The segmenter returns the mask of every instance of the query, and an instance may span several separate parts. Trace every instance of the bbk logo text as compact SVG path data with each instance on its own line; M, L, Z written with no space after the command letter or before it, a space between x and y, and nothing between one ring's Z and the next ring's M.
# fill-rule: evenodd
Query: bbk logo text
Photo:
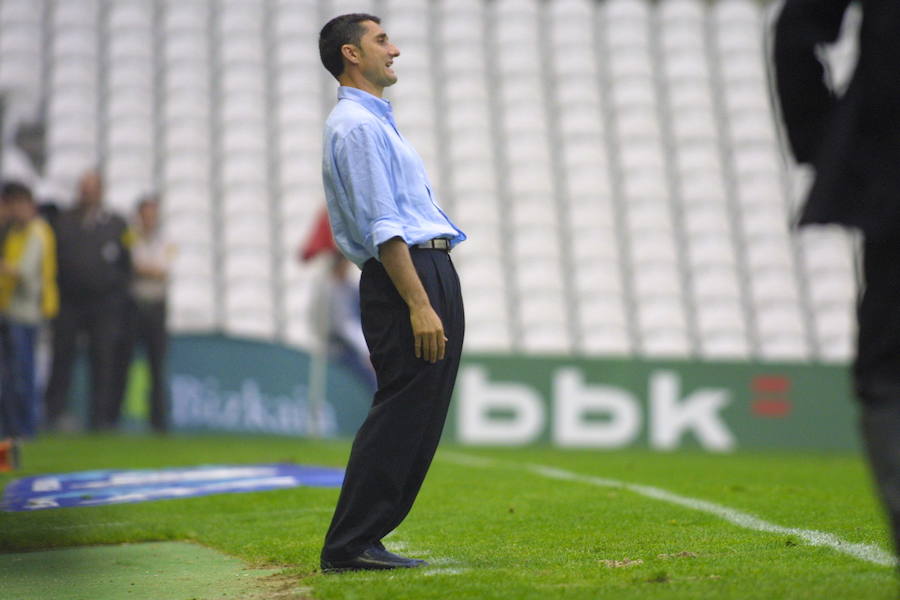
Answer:
M552 373L551 397L545 401L534 387L521 382L492 381L485 368L478 366L465 366L458 379L457 430L459 441L469 444L500 445L522 445L536 442L547 432L555 445L567 447L618 448L637 443L645 422L649 446L656 449L667 450L678 448L690 433L704 449L722 452L732 450L736 444L735 438L720 413L732 401L728 389L709 388L697 389L683 396L679 373L663 369L651 371L648 378L646 403L640 401L633 392L620 387L586 382L582 370L572 367L561 367Z

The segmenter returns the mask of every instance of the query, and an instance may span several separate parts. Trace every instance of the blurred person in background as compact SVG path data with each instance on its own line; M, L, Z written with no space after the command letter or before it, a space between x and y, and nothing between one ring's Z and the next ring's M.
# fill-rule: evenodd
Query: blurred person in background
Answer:
M117 358L120 362L116 372L118 376L114 420L118 419L122 400L127 388L128 374L135 348L139 343L143 348L148 362L150 377L149 403L151 428L157 433L165 433L168 429L168 403L166 390L165 361L168 342L167 321L167 300L169 273L176 250L173 244L167 241L160 229L159 217L160 201L156 195L147 195L140 199L133 229L133 242L131 249L133 274L122 333L122 345Z
M858 341L853 371L855 386L861 409L861 429L872 471L891 521L895 551L900 550L900 2L896 0L863 0L858 62L847 90L840 97L830 85L819 47L837 41L849 0L787 0L776 23L774 52L777 90L791 148L798 162L813 166L815 178L800 216L800 225L834 223L859 229L863 234L863 292L858 308Z
M99 172L92 170L81 176L76 206L57 215L56 224L60 310L54 323L52 368L45 397L48 427L52 429L70 427L62 419L66 413L68 397L80 335L86 334L88 341L90 372L90 396L88 425L91 430L113 429L117 424L116 353L121 346L120 335L131 283L130 236L126 221L103 208L103 183Z
M350 278L351 263L339 251L332 236L327 210L323 209L317 219L310 236L302 246L299 254L300 262L308 262L317 257L324 257L329 263L325 279L317 288L311 312L313 328L321 338L326 339L329 356L347 367L370 393L374 393L377 384L361 324L359 282Z
M40 327L47 321L55 317L60 306L56 280L57 261L55 236L47 223L38 215L36 205L30 189L18 182L6 182L0 190L0 196L9 220L9 227L3 240L0 267L0 302L5 318L7 341L5 370L9 383L3 386L2 392L11 408L16 430L23 438L33 438L37 431L39 407L36 373L36 347Z
M460 362L464 332L464 318L460 283L448 252L466 238L435 202L421 158L399 132L389 103L382 98L384 88L398 81L391 64L400 54L373 15L353 14L334 18L322 28L319 40L321 62L339 82L338 102L326 121L324 134L323 181L333 235L342 253L362 269L360 284L362 326L379 383L369 413L355 436L338 502L321 553L321 569L326 572L366 569L416 568L425 565L425 561L400 556L386 550L381 540L402 522L413 505L439 442Z
M13 397L4 391L12 389L12 376L11 369L14 358L10 342L6 313L3 309L4 299L0 298L0 472L8 472L18 468L20 434L14 410ZM0 200L0 252L2 252L3 243L10 227L10 219L9 210L6 204Z
M328 254L329 267L326 281L320 288L315 301L313 313L319 316L327 314L327 335L329 355L349 369L370 394L375 392L377 384L361 324L359 284L349 278L352 263L337 251Z

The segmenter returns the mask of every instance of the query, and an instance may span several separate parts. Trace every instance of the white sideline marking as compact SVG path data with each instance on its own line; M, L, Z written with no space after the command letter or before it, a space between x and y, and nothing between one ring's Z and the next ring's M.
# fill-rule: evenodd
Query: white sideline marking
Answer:
M458 575L466 573L471 570L464 567L457 568L451 567L436 567L427 566L422 568L412 569L410 571L416 574L424 577L428 577L440 575ZM397 576L397 571L393 570L386 570L382 571L372 571L358 572L354 577L354 581L362 581L377 580L382 581L395 579ZM401 568L398 572L402 573L407 570Z
M624 489L644 496L717 516L740 527L757 531L796 536L810 545L829 547L839 552L876 565L889 567L898 566L898 558L876 545L849 542L834 534L814 530L784 527L739 510L704 500L679 495L661 488L605 478L584 475L548 466L533 464L504 463L491 459L452 452L442 452L440 457L451 462L468 466L486 467L507 465L521 467L537 475L549 478L584 483L600 487Z
M398 541L394 541L384 542L384 546L390 551L398 554L406 552L410 552L408 544L404 541Z
M446 567L434 568L430 568L426 567L422 574L424 576L447 575L456 575L463 574L469 570L465 568L454 568Z
M454 566L460 566L464 564L457 560L451 558L441 557L427 560L431 566L441 566L447 568Z
M458 575L470 570L455 560L442 557L431 559L431 551L411 548L406 541L398 539L394 539L390 541L384 541L395 534L397 530L395 529L382 539L386 548L391 552L409 555L418 558L422 558L427 560L429 565L419 570L422 576L449 575ZM367 577L360 577L356 579L372 579L386 577L383 574L374 574ZM386 578L390 578L394 575L390 575Z

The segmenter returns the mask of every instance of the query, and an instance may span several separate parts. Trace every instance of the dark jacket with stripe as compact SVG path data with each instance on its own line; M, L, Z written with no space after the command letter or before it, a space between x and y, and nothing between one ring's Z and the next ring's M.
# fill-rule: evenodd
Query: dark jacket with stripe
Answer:
M815 168L816 177L800 216L800 224L837 223L860 228L869 239L879 239L900 233L900 0L861 0L863 15L859 45L859 59L850 84L845 94L839 97L828 87L823 66L816 54L816 46L836 40L849 0L787 0L776 23L774 51L777 91L792 151L799 162L810 164Z
M127 296L131 275L131 263L128 245L128 225L120 216L104 211L100 212L92 222L86 222L82 214L76 207L60 214L55 223L55 232L57 237L58 281L62 301L69 304L90 306L101 302L124 300Z

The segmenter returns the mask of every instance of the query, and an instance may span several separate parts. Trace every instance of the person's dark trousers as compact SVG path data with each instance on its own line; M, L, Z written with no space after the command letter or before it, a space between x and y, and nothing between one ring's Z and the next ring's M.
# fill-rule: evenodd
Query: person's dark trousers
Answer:
M138 317L136 304L132 298L128 297L123 306L121 317L117 347L114 360L114 396L117 400L111 408L111 417L117 421L120 417L122 405L126 394L132 360L137 339Z
M45 395L47 422L50 427L55 426L67 408L67 401L78 344L78 335L83 332L87 334L91 380L88 425L91 430L106 430L117 426L116 417L120 400L116 398L116 355L121 346L120 338L124 300L121 296L112 295L92 302L73 303L61 302L60 312L54 323L53 358L50 378Z
M10 340L8 324L5 319L0 318L0 438L18 437L21 433L15 408L14 380L13 375L15 367L15 357Z
M116 411L113 418L117 421L121 411L121 403L127 389L128 375L136 346L140 346L144 349L150 373L150 395L148 399L150 408L150 424L153 430L159 433L167 432L168 426L168 407L165 362L168 343L167 320L167 307L165 301L154 302L136 301L132 300L128 302L124 311L120 345L116 358Z
M52 358L51 369L45 394L45 420L48 427L55 428L68 408L68 395L77 348L78 336L81 328L82 310L77 306L62 301L59 312L52 324L53 331L52 342Z
M13 356L13 360L10 366L11 391L11 397L20 435L31 438L36 434L39 409L35 373L35 348L38 326L11 322L8 327L10 344Z
M863 263L865 285L858 312L858 349L854 367L855 384L861 407L861 431L872 473L891 524L895 552L900 552L900 238L879 240L866 240L864 244Z
M878 402L864 401L861 419L861 427L866 450L873 476L877 484L882 501L886 509L893 534L894 552L900 552L900 402Z
M149 366L151 383L150 396L150 422L153 429L158 432L165 432L168 428L168 402L166 368L166 358L168 342L167 317L167 307L164 301L158 302L138 302L138 337L145 349Z
M372 407L355 437L338 503L322 549L322 559L330 561L353 559L369 546L380 544L380 540L402 522L410 510L424 479L440 439L452 394L461 354L464 332L464 313L458 278L448 253L442 250L413 248L411 252L412 260L433 307L442 321L447 341L444 359L433 364L415 357L413 336L407 307L381 264L372 258L364 266L360 283L362 326L378 381Z

